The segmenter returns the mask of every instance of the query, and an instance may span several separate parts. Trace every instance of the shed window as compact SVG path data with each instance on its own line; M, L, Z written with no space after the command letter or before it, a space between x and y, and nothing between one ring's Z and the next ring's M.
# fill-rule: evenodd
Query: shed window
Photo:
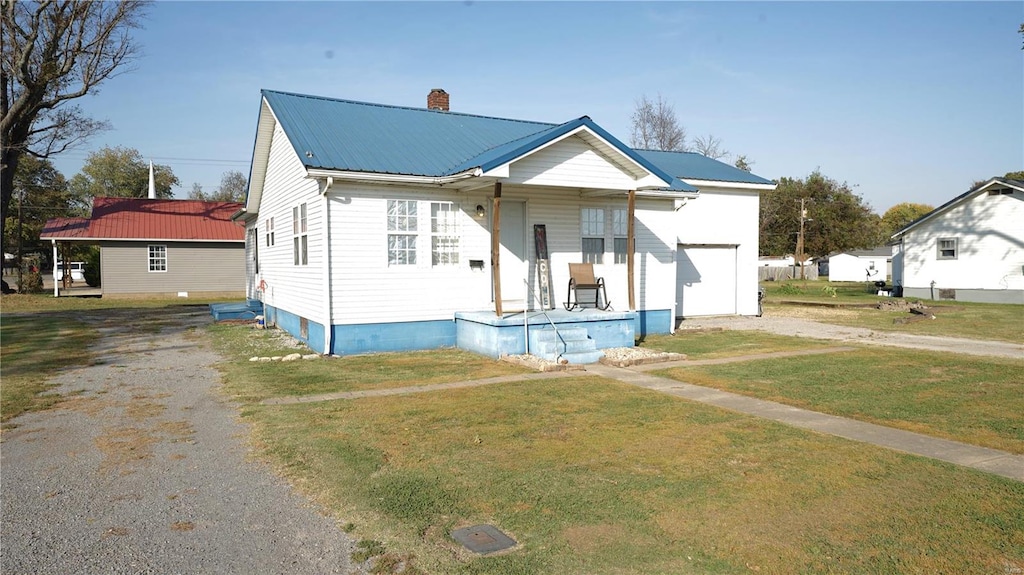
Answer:
M308 238L307 215L307 204L303 203L298 206L293 207L293 265L308 265Z
M458 218L460 211L458 205L450 202L431 202L431 239L432 245L431 252L432 266L459 265L459 243Z
M166 245L148 245L148 268L150 272L166 272L168 268L167 251Z
M937 259L944 260L957 259L958 253L957 238L940 238L937 243Z
M387 200L388 259L388 266L416 265L416 248L418 227L417 208L417 202L408 200Z
M604 210L599 208L582 208L581 213L581 242L583 262L587 263L602 264L603 260L605 240L604 235Z

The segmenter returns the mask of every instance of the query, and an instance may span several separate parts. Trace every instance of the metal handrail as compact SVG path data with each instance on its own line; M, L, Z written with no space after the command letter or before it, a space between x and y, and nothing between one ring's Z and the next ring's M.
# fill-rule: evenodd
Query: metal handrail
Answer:
M547 309L543 309L539 312L534 314L532 317L536 317L542 315L546 318L553 329L559 341L561 342L563 351L567 351L567 345L564 339L561 335L556 325L547 313ZM526 353L530 354L528 332L528 322L530 317L528 309L524 309L524 340ZM525 308L529 308L529 302L534 299L534 295L530 289L528 278L523 280L526 287L526 296L524 299ZM558 353L556 357L556 361L562 357L562 353Z

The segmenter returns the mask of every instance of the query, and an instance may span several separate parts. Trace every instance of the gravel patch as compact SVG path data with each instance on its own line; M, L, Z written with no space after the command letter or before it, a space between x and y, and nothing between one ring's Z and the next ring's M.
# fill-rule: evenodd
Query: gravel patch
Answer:
M541 372L572 371L581 371L585 370L585 366L579 364L559 363L543 359L531 354L504 354L500 356L500 360Z
M264 463L252 461L245 440L250 430L237 419L237 407L216 393L219 375L212 366L219 358L203 346L192 329L211 320L205 309L171 308L138 312L109 311L84 314L103 334L94 347L100 355L97 365L68 370L53 378L61 394L75 394L50 411L28 414L16 420L18 427L4 434L0 453L3 539L0 573L8 574L235 573L358 574L366 571L349 560L354 544L331 517L299 495Z
M686 359L687 355L677 353L663 352L637 347L621 347L619 348L612 348L603 350L605 354L601 359L599 363L619 367L627 367L635 365L641 365L671 361L677 361Z

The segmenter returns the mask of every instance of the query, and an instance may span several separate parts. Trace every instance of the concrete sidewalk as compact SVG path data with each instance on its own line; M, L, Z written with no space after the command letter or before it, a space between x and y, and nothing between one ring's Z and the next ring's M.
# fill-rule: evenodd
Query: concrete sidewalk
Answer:
M620 368L598 364L587 366L587 373L600 376L694 401L775 421L785 424L875 445L968 467L1024 482L1024 456L905 431L888 427L821 413L714 389L685 383L640 372L634 368ZM658 364L642 366L648 370Z

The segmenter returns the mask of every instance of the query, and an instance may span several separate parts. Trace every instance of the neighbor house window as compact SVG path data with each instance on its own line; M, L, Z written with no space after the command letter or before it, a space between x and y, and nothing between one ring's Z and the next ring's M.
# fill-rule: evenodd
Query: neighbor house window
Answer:
M957 259L958 252L957 239L955 238L940 238L937 243L937 259L943 260L944 259Z
M582 208L581 213L581 240L583 263L603 264L604 244L604 210L599 208Z
M623 264L627 263L628 242L628 229L627 210L623 209L613 209L612 214L613 242L614 256L614 264Z
M148 245L148 268L150 272L166 272L168 263L167 258L167 249L166 245Z
M275 242L274 223L274 218L272 217L265 222L266 240L266 246L273 246Z
M388 259L388 265L416 265L416 249L418 225L417 214L417 202L406 200L387 200Z
M308 265L308 252L307 204L303 203L298 206L293 207L293 261L294 265Z
M459 206L450 202L431 202L431 254L433 266L458 265L459 261L459 245L458 224Z

